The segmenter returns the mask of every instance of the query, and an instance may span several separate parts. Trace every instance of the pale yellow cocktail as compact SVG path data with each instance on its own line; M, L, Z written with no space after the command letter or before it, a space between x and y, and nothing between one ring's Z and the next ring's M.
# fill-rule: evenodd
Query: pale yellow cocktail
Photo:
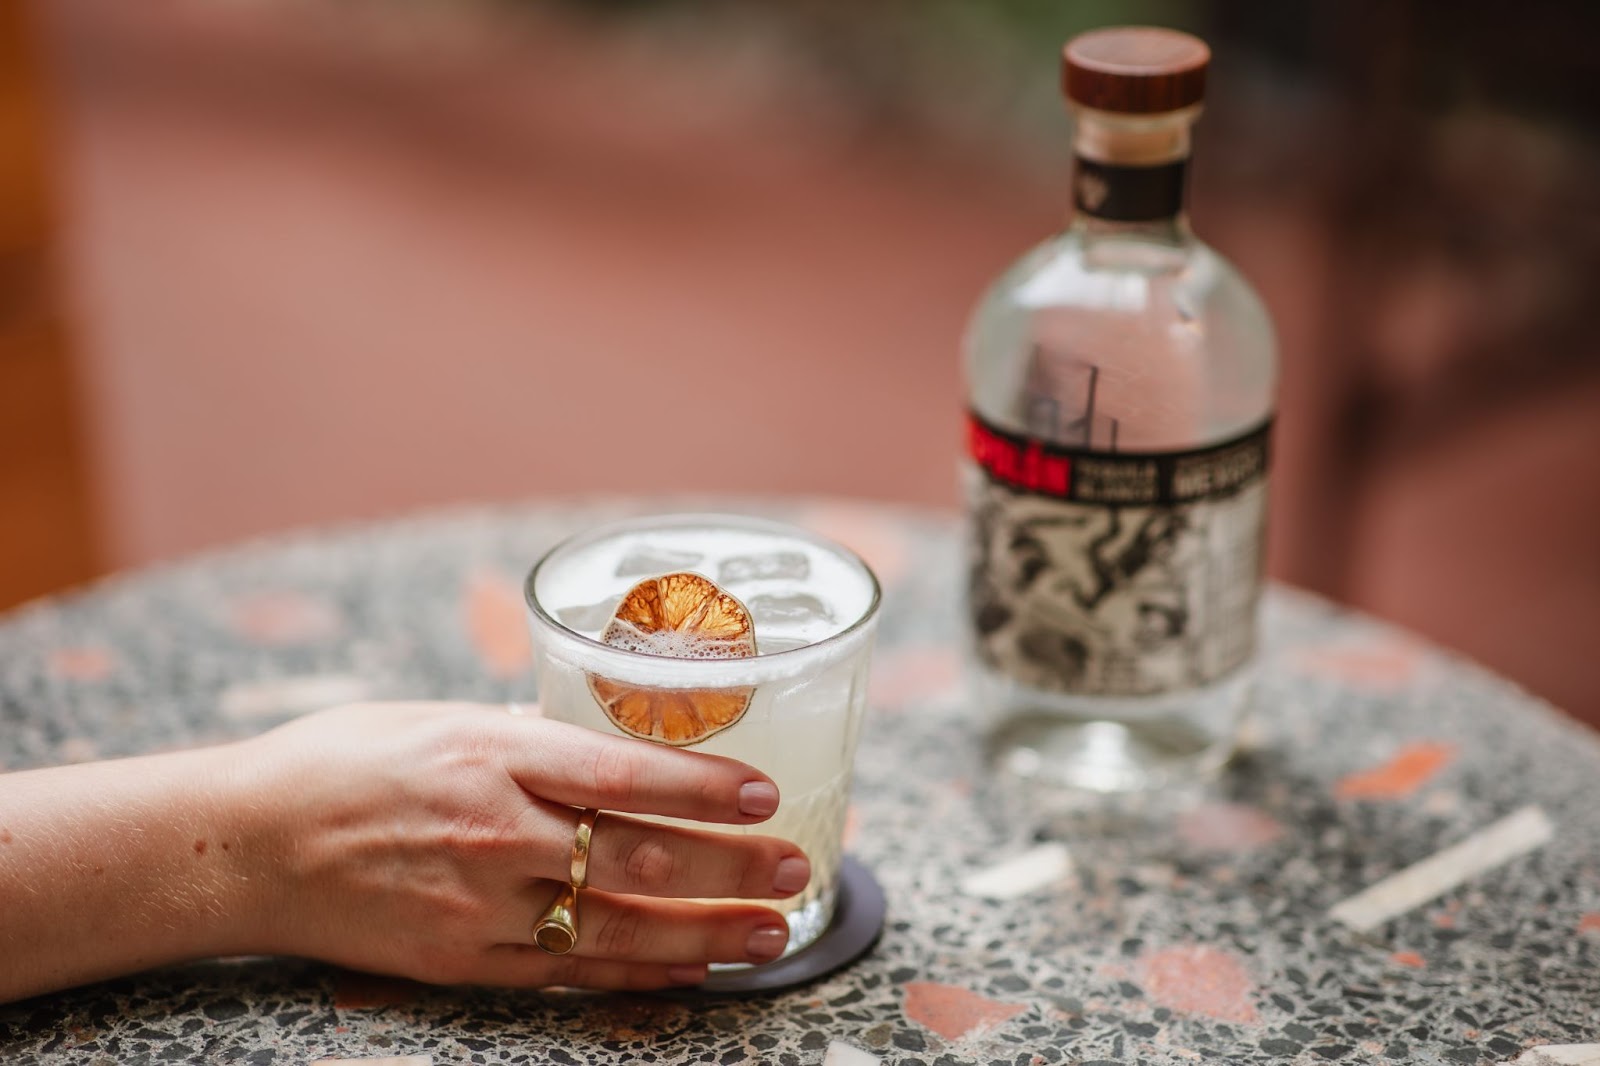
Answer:
M593 679L665 693L748 693L748 707L734 723L691 745L692 749L739 759L771 775L782 795L781 807L771 820L753 827L701 826L727 832L772 835L791 840L812 860L812 881L799 895L773 904L789 919L791 954L824 932L833 913L854 753L865 707L868 665L880 598L877 583L868 567L850 551L784 524L733 516L689 515L644 519L604 527L565 541L545 556L529 576L527 587L541 702L546 716L606 732L623 733L597 699ZM755 655L745 658L677 658L620 650L599 640L623 595L641 581L675 572L700 574L744 604L754 625Z

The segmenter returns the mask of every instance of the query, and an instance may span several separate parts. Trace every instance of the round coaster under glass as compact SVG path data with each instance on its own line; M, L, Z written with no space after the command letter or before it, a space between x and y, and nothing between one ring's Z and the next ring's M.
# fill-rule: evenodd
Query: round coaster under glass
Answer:
M877 942L885 923L887 904L883 889L869 869L853 857L845 856L841 863L839 885L833 918L828 927L817 940L794 954L769 963L744 968L713 970L707 979L692 992L720 994L746 994L779 990L814 981L858 960Z

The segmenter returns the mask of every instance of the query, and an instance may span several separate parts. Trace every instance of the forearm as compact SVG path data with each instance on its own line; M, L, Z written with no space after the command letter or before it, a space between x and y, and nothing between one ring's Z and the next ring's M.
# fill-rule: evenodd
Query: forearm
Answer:
M259 868L252 805L237 773L238 747L224 747L131 759L0 775L0 980L0 1002L177 961L252 950L258 926Z
M465 704L357 704L312 714L240 744L127 760L0 775L0 1002L184 960L230 954L289 954L434 982L648 989L700 982L708 962L763 962L782 948L788 934L782 916L762 905L686 905L693 898L771 900L795 893L810 879L809 864L792 844L767 837L667 829L627 815L658 815L724 825L753 825L771 815L779 798L772 781L744 764ZM570 956L547 955L531 939L535 921L570 876L575 818L586 807L608 812L589 868L588 933Z

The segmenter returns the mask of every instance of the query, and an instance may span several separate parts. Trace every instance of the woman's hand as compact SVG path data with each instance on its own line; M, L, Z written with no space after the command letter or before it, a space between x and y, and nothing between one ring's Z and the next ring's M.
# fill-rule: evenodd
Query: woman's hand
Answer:
M788 940L786 922L772 909L744 903L696 904L685 898L777 899L798 893L809 880L809 863L794 845L776 839L656 825L626 815L648 814L741 826L759 824L777 808L777 790L765 775L729 759L648 744L472 703L359 704L311 715L248 741L206 749L0 775L0 1002L150 967L214 955L288 953L429 982L644 989L699 982L709 962L760 962L778 956ZM568 877L576 818L587 807L598 808L574 951L558 958L533 947L532 928Z
M418 703L355 705L306 717L238 747L241 780L264 814L245 846L260 856L262 947L431 982L642 989L699 982L710 962L763 962L780 955L789 934L784 918L766 906L683 902L687 898L781 899L802 890L810 877L809 861L794 845L776 839L656 825L618 811L748 827L775 812L779 794L769 778L745 764L475 705ZM586 807L599 808L580 907L578 941L570 955L554 957L533 946L533 926L567 879L577 816Z

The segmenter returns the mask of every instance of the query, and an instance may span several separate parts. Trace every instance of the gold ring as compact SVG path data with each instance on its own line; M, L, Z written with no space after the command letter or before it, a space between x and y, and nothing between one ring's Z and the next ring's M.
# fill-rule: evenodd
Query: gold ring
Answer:
M576 945L578 933L578 889L571 885L564 885L534 927L533 936L535 945L546 953L559 956L570 953Z
M570 883L576 889L581 889L587 886L587 874L590 846L595 822L599 813L598 809L586 809L580 814L577 824L571 853L570 870Z

